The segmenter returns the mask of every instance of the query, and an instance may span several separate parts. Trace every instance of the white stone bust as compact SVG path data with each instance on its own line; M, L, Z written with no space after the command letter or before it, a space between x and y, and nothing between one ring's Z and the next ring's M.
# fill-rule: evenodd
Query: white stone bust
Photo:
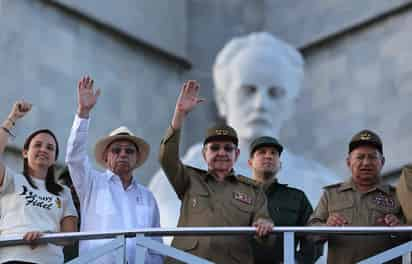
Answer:
M298 51L286 43L267 33L254 33L233 39L218 53L213 69L213 75L215 87L215 98L219 114L230 125L238 132L240 155L235 165L235 172L249 177L251 173L247 163L250 143L258 136L270 136L278 138L284 122L290 118L295 108L296 99L302 87L303 75L303 58ZM316 162L292 153L285 147L281 157L282 167L277 176L280 183L284 183L302 190L306 193L313 206L316 206L321 195L323 186L337 182L339 178L335 173ZM159 170L154 176L149 186L156 196L160 209L161 223L162 227L175 227L179 216L180 202L177 197L162 170ZM200 168L207 169L201 153L203 145L199 142L188 149L182 160L184 164Z

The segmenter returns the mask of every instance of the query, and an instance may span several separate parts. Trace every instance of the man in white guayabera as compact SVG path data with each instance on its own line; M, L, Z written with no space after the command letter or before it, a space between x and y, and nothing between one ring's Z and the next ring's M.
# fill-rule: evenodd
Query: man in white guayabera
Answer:
M286 120L290 118L295 108L296 99L302 87L303 75L303 59L300 53L293 47L269 34L270 33L254 33L231 40L218 54L213 69L213 74L215 86L215 98L220 116L238 132L240 153L235 169L236 173L251 177L251 172L247 162L250 143L256 138L262 136L269 136L279 138L280 131ZM313 206L317 204L321 195L323 186L336 182L339 178L335 173L316 162L293 154L286 147L282 153L281 167L278 178L280 182L304 190ZM177 197L163 172L159 170L154 176L149 186L157 199L160 207L161 225L165 227L172 227L176 226L179 214L180 202ZM203 142L191 146L182 160L183 163L196 167L205 169L205 164L202 159Z

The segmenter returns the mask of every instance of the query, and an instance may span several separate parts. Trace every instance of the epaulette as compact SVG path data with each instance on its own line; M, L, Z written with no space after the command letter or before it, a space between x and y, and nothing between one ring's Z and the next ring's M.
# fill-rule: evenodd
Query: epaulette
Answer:
M337 183L329 185L323 187L323 189L327 189L337 187L338 187L343 183Z
M207 171L196 167L188 166L190 165L186 165L184 166L190 169L195 170L197 172L206 174L207 172Z
M259 187L261 186L258 182L251 178L241 175L237 175L236 178L237 178L239 182L246 183L244 184L250 185L254 187Z

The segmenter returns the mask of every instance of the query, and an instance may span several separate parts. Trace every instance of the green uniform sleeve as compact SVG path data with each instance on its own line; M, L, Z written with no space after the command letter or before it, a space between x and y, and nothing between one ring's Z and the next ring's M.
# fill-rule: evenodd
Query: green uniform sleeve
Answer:
M329 217L328 206L328 198L327 191L324 191L324 192L315 210L311 216L310 216L308 221L308 225L315 226L321 226L325 225L328 217Z
M175 130L171 127L169 127L166 132L166 133L161 142L159 154L159 161L169 181L173 187L178 197L182 200L185 192L189 184L189 178L185 170L186 170L179 157L179 152L180 130Z
M411 223L412 225L412 205L410 202L412 198L412 165L406 165L402 170L401 177L400 175L399 181L396 187L396 195L400 203L403 213L404 221L410 225Z

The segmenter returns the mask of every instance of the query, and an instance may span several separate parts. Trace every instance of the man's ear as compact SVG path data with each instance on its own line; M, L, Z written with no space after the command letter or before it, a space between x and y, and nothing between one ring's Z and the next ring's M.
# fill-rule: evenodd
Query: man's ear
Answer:
M252 158L249 158L247 162L248 162L248 166L252 169L253 169L252 164L253 166L252 162Z
M107 163L108 157L108 152L106 149L103 153L103 160L106 164Z
M236 162L240 154L240 150L236 145L235 159Z
M349 169L350 167L350 154L349 154L346 159L346 164Z
M206 150L206 146L207 145L203 146L202 151L202 156L204 160L205 161L206 161L205 150L206 152L205 148Z
M384 165L386 160L384 156L383 155L381 161L382 159L382 168Z

